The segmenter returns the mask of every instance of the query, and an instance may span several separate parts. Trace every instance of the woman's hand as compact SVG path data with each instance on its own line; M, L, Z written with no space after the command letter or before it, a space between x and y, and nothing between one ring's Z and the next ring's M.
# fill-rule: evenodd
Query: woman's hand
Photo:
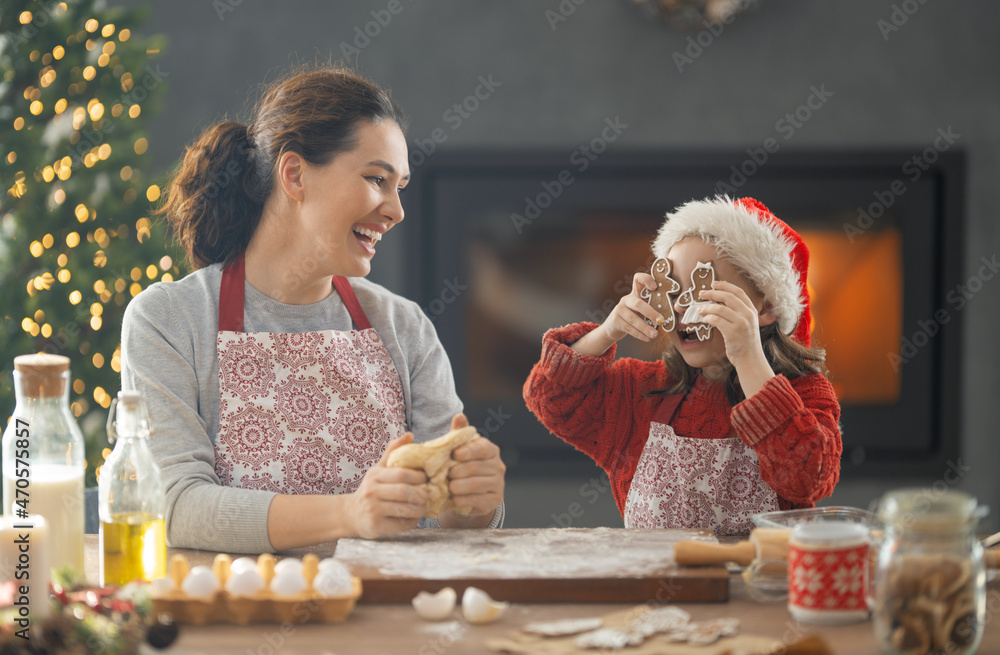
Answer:
M423 471L406 468L387 467L386 463L390 453L399 447L413 442L413 435L409 432L390 442L378 463L366 472L358 489L350 495L347 504L347 516L352 525L352 532L363 538L373 538L413 528L424 514L429 499L428 492L423 486L427 481L427 477Z
M503 501L505 466L501 460L499 448L486 438L480 437L457 447L452 455L457 463L449 470L449 490L457 511L443 512L438 518L442 527L450 528L469 527L484 527L490 523L497 507ZM464 414L456 414L452 421L452 430L468 426L468 421Z
M659 337L658 322L664 318L639 295L644 289L653 290L658 285L650 273L637 272L633 279L632 291L621 299L599 329L592 331L570 346L574 350L584 355L599 356L614 344L628 335L645 342L651 341ZM653 326L646 323L646 319L652 322Z
M712 290L701 291L701 299L713 302L700 307L703 322L718 329L724 340L727 360L735 367L745 396L749 398L762 388L765 382L775 375L765 357L760 339L759 312L746 292L738 286L729 282L718 280L713 283Z

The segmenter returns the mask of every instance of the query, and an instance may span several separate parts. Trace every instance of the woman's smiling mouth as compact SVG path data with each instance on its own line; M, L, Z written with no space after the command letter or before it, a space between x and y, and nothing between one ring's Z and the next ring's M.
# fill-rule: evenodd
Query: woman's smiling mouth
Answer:
M355 225L352 229L355 236L361 246L370 254L375 254L375 244L381 240L383 233L375 229Z

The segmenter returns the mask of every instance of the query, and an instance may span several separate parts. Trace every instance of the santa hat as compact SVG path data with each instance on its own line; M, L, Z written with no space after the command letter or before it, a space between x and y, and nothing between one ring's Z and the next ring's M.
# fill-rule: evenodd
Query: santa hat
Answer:
M673 245L688 236L698 236L715 246L730 262L748 275L770 305L781 330L803 345L810 346L811 315L806 284L809 254L806 244L796 232L767 209L763 204L752 198L733 199L723 196L689 202L668 214L653 243L652 250L656 257L665 257Z

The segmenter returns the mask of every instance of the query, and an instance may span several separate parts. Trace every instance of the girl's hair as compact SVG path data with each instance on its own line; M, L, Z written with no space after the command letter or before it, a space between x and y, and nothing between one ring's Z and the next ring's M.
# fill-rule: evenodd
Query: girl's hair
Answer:
M400 108L387 92L355 72L344 68L330 66L318 69L298 71L267 86L253 112L248 125L226 120L207 129L187 150L169 185L165 202L156 210L156 214L166 214L179 242L187 254L190 266L195 269L219 262L227 264L245 251L260 221L264 205L274 189L274 177L279 159L284 152L296 152L312 165L326 165L337 155L355 148L358 125L365 121L393 120L405 131L406 121Z
M825 350L817 347L809 348L795 341L779 329L777 321L769 325L760 327L760 338L766 360L775 374L781 374L790 379L796 378L815 373L826 375ZM662 356L669 377L672 382L666 389L650 391L647 396L665 396L685 391L692 386L698 370L689 366L676 348L670 345ZM731 405L735 405L746 398L739 384L736 368L731 366L725 382L727 397Z

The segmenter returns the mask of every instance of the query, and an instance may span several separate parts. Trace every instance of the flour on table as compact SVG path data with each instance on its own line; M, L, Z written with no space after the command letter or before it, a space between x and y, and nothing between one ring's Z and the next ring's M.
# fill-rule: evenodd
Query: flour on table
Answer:
M420 630L425 633L447 635L458 638L465 634L467 627L462 622L455 620L438 623L431 623L421 627Z
M597 630L603 626L603 617L567 619L545 622L535 622L527 624L520 629L524 632L549 637L561 637Z
M709 530L655 530L550 528L546 529L462 530L418 529L374 540L340 539L334 556L357 572L358 567L374 569L383 575L427 579L491 578L523 579L528 578L569 578L648 577L673 567L673 543L680 540L717 541Z

